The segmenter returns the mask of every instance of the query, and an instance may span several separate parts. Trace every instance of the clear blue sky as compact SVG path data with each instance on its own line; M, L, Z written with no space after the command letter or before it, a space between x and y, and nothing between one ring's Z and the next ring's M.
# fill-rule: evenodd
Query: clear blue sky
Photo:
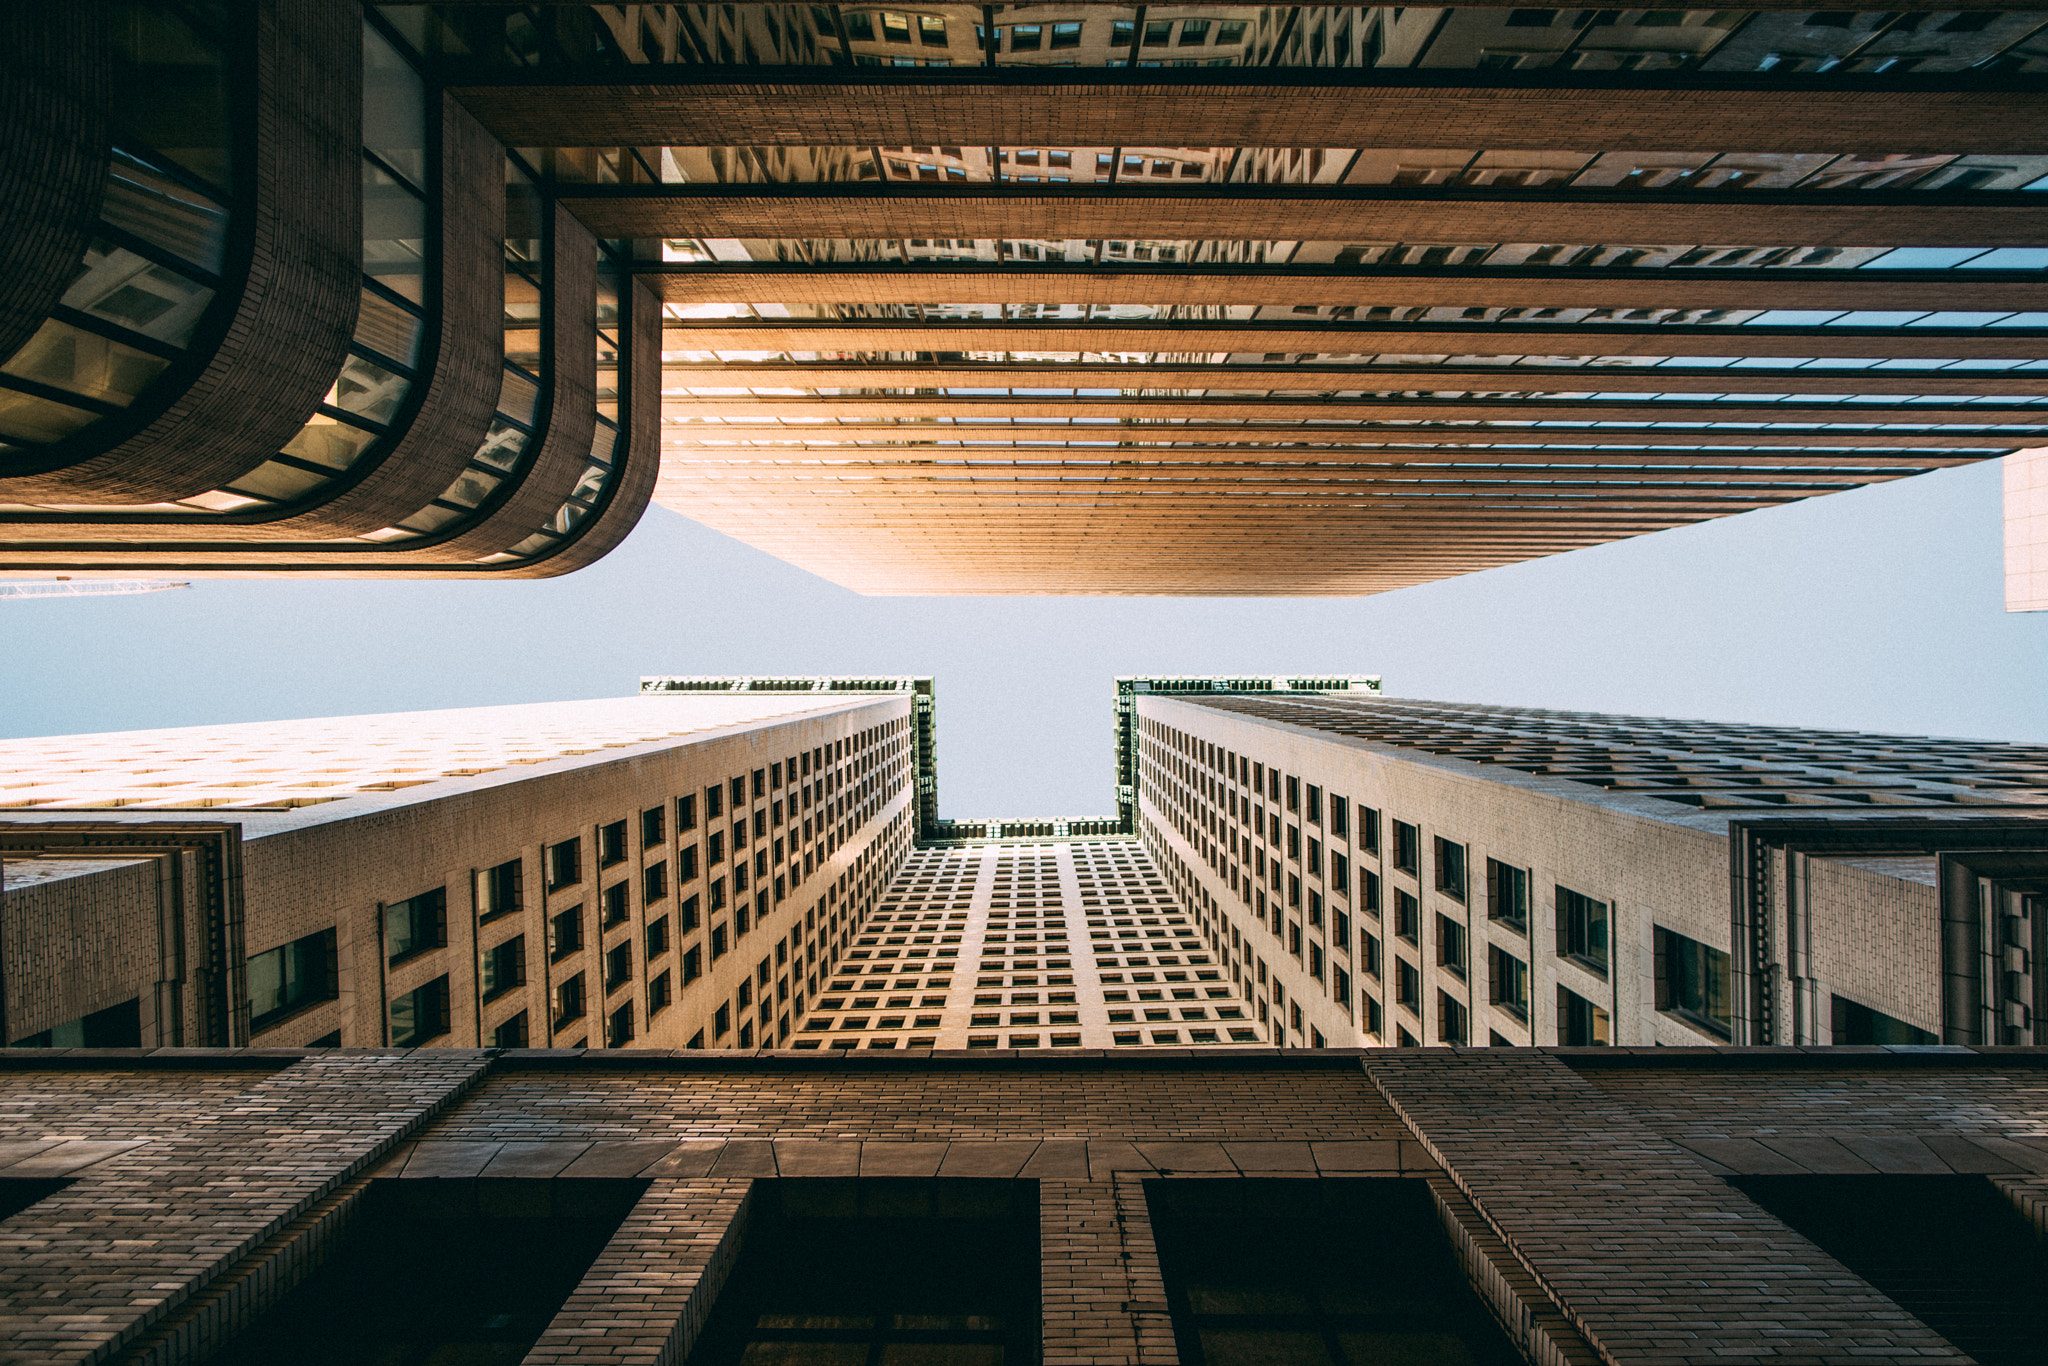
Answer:
M201 581L182 593L0 604L0 735L14 736L627 694L642 673L927 672L938 678L941 809L949 816L1107 814L1112 810L1110 678L1119 672L1382 672L1391 695L1760 722L2048 741L2048 613L2006 615L2001 606L1999 464L1992 461L1367 599L862 598L658 508L616 553L584 572L545 582Z

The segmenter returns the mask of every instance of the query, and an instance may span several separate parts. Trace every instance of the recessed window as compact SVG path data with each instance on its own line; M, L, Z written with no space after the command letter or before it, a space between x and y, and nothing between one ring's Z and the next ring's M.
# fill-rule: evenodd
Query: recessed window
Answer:
M573 885L580 881L580 841L571 838L548 847L548 888L550 892Z
M486 921L521 910L523 905L522 884L522 860L513 859L485 871L482 875L480 889L481 901L480 918Z
M1557 920L1556 931L1557 953L1602 974L1606 973L1609 957L1608 904L1560 886L1556 890Z
M384 919L386 952L390 962L396 963L415 954L444 946L446 942L446 888L436 888L419 895L386 906Z
M1609 1012L1603 1008L1560 985L1557 990L1558 1042L1564 1046L1603 1046L1611 1043Z
M627 824L624 819L601 827L599 833L600 867L608 867L623 861L628 857Z
M1437 892L1462 902L1467 897L1466 846L1437 837L1435 841L1435 884Z
M260 1031L317 1002L337 997L337 930L328 928L248 959L247 971L252 1031Z
M1398 820L1393 822L1393 864L1399 870L1413 874L1417 872L1419 865L1419 832L1416 826Z
M446 1034L450 1023L450 1003L449 980L445 974L412 991L392 998L389 1009L390 1047L415 1047Z
M1729 954L1660 926L1653 928L1656 978L1656 1006L1724 1039L1732 1037L1732 989Z

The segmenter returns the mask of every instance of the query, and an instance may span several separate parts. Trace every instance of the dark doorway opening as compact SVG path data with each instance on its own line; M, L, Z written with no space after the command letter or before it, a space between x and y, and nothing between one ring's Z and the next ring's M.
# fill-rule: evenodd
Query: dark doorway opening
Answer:
M1524 1360L1471 1289L1423 1181L1411 1179L1147 1181L1146 1189L1182 1366L1518 1366Z
M1737 1176L1728 1180L1763 1207L1984 1366L2037 1366L2048 1361L2048 1253L2033 1226L1987 1179L1977 1176L1850 1175Z
M543 1188L529 1217L481 1215L459 1198L477 1183L382 1179L372 1184L337 1247L322 1265L210 1359L217 1366L362 1366L518 1366L646 1187L644 1181L536 1181Z
M1008 1180L784 1179L758 1182L740 1254L688 1366L1035 1366L1039 1356L1039 1253L1036 1182Z

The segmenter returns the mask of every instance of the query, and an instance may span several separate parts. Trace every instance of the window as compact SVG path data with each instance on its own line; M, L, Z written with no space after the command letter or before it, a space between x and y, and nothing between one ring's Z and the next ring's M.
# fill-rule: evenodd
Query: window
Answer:
M1466 900L1466 847L1437 836L1435 840L1435 885L1438 892L1460 901Z
M1308 947L1308 968L1310 976L1317 981L1322 981L1325 975L1324 954L1322 948L1312 944Z
M1420 924L1419 903L1415 897L1408 893L1397 889L1394 894L1395 905L1394 928L1396 936L1412 943L1418 943Z
M569 839L550 846L548 850L548 890L552 892L580 882L580 840Z
M1051 45L1054 50L1079 47L1082 38L1083 24L1078 22L1065 22L1052 24Z
M668 916L662 916L649 924L646 931L646 955L650 960L658 957L667 952L670 946L670 928Z
M1397 1002L1411 1011L1419 1013L1420 1003L1420 976L1419 969L1405 960L1397 958L1395 976Z
M550 922L550 961L557 961L581 949L583 944L582 925L582 907L577 905L555 915Z
M1333 926L1331 938L1331 947L1340 951L1348 952L1350 948L1351 919L1348 913L1338 911L1333 914Z
M574 1021L583 1018L586 1012L584 974L578 973L559 983L555 995L555 1011L554 1030L559 1031Z
M726 904L726 888L725 879L713 879L709 886L709 910L716 912L724 908Z
M732 778L729 783L730 789L731 804L737 814L743 814L737 810L747 801L747 791L746 780L744 776Z
M699 874L699 847L693 843L680 847L677 856L678 865L677 880L679 884L693 881Z
M1382 1003L1377 999L1367 995L1362 998L1365 1033L1373 1037L1382 1037L1384 1028Z
M1321 787L1311 784L1306 787L1306 804L1305 819L1312 824L1321 825L1323 820L1322 809L1323 793Z
M1288 775L1285 780L1287 809L1291 812L1299 811L1301 803L1301 782L1296 776Z
M731 1008L729 1004L721 1003L715 1011L713 1018L713 1039L724 1037L731 1030Z
M648 988L648 1013L650 1020L668 1006L672 1001L671 974L665 969L650 980Z
M1467 977L1467 932L1464 923L1440 914L1437 918L1437 962L1449 972L1461 979Z
M1604 974L1608 963L1608 905L1560 886L1556 889L1557 905L1557 951L1560 956L1569 958Z
M444 946L446 942L446 888L437 888L406 900L387 905L385 909L385 947L389 962L396 963L415 954Z
M1580 1046L1609 1045L1610 1041L1608 1012L1562 985L1557 988L1558 1042L1564 1046Z
M698 897L693 895L683 901L678 910L678 934L688 933L698 928L701 922Z
M696 799L693 794L676 798L676 826L678 833L686 832L694 829L697 823L696 808Z
M1348 856L1333 851L1330 856L1330 866L1327 882L1328 890L1334 895L1349 896L1350 868Z
M710 937L710 950L711 956L714 961L723 956L728 950L728 934L726 925L720 924L712 927Z
M606 1025L606 1046L613 1048L625 1047L634 1038L634 1011L632 1002L628 1001L622 1004L609 1015Z
M497 1026L492 1033L492 1046L499 1048L524 1048L529 1046L529 1025L527 1012L522 1010Z
M632 978L632 956L630 939L614 945L605 955L605 988L608 993L626 985Z
M1248 25L1248 21L1220 21L1218 27L1216 42L1219 46L1241 43Z
M706 854L705 859L707 866L721 863L724 859L724 836L722 831L713 831L708 834L706 842Z
M627 823L623 820L599 827L599 854L601 867L610 867L628 858Z
M447 1033L449 1028L449 978L444 975L412 991L395 997L390 1003L389 1013L390 1047L416 1047Z
M1462 1045L1467 1041L1468 1027L1468 1012L1465 1006L1447 993L1438 991L1438 1042L1448 1045Z
M1360 901L1362 910L1376 916L1381 913L1381 881L1377 873L1361 870L1361 892Z
M1211 23L1209 20L1190 19L1183 21L1179 38L1179 46L1196 46L1206 42Z
M1360 846L1365 852L1378 856L1380 849L1380 819L1378 811L1361 804L1357 808L1358 823L1358 837Z
M481 965L480 988L483 999L487 1001L526 983L526 973L524 936L520 935L504 941L484 952Z
M1496 945L1489 949L1489 998L1491 1003L1519 1019L1526 1020L1528 1015L1528 965Z
M1897 1044L1930 1045L1942 1042L1937 1035L1876 1010L1837 995L1831 995L1832 1039L1833 1044L1863 1044L1890 1045Z
M249 958L247 968L252 1031L259 1031L281 1021L310 1004L337 997L338 989L336 970L337 930L329 928Z
M658 806L643 810L641 814L641 839L643 852L660 847L665 841L665 809Z
M701 961L701 950L695 946L684 952L681 960L683 984L687 985L702 976Z
M1510 866L1489 858L1487 862L1488 878L1488 914L1491 919L1526 932L1529 906L1529 876L1526 870Z
M1398 870L1413 874L1419 870L1419 832L1416 826L1398 820L1393 822L1393 863Z
M480 919L486 921L521 910L523 903L522 881L522 860L513 859L485 871L482 876Z
M643 902L649 904L657 902L665 898L667 894L667 863L663 861L643 869Z
M1329 832L1333 839L1347 839L1349 832L1348 825L1349 803L1347 798L1333 793L1329 797Z
M1672 1013L1725 1039L1733 1036L1729 954L1662 927L1653 927L1657 1009Z
M627 882L618 882L604 889L601 899L603 910L603 923L607 928L622 923L628 918L630 910Z
M1341 968L1334 968L1332 974L1333 999L1349 1014L1353 1009L1352 1000L1351 977L1348 971Z

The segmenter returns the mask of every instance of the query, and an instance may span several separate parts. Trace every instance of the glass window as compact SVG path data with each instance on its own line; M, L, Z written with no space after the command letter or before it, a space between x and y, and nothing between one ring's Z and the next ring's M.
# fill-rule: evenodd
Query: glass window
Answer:
M1466 846L1437 837L1435 841L1435 883L1437 891L1446 896L1462 901L1466 898Z
M1723 1038L1732 1037L1732 1004L1729 954L1659 926L1653 928L1657 984L1656 1003L1658 1010L1671 1012Z
M411 992L393 998L389 1010L391 1047L417 1047L446 1034L449 1029L449 978L444 975Z
M249 958L247 972L252 1032L265 1029L312 1003L335 998L339 986L336 971L336 929L329 928Z
M1604 974L1607 969L1609 955L1608 932L1608 905L1559 885L1557 889L1557 953L1580 963Z
M446 945L446 888L436 888L403 901L388 904L385 909L385 947L389 961L394 963L415 954Z
M1529 903L1529 876L1526 870L1510 866L1489 858L1487 862L1488 880L1488 918L1526 931Z

